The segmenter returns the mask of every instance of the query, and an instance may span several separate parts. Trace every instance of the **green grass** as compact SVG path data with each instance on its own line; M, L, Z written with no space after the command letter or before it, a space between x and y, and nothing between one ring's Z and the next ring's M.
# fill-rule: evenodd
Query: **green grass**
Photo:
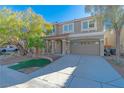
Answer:
M18 62L20 63L9 67L10 68L16 70L23 69L24 68L37 67L43 67L51 63L51 61L47 59L34 59L30 60L21 62Z

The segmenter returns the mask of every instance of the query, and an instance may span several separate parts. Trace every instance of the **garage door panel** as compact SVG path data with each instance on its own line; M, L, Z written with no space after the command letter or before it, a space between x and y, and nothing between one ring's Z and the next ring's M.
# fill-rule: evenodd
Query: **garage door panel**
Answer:
M98 42L97 44L95 40L93 44L93 40L92 43L87 44L83 45L81 43L83 42L77 42L79 43L75 42L72 42L71 45L71 52L72 54L76 54L89 55L99 55L99 45ZM85 42L86 44L86 41ZM89 42L89 41L88 40L88 42Z

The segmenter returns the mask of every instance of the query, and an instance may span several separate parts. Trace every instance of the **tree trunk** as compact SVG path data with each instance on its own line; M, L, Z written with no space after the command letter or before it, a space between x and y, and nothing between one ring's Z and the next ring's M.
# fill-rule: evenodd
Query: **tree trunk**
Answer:
M35 51L36 57L37 58L39 58L40 54L40 51L38 47L36 47L36 53Z
M117 30L116 33L116 59L117 63L120 63L120 31Z
M28 54L28 50L24 49L22 45L18 43L17 45L16 45L19 50L21 55L24 56Z

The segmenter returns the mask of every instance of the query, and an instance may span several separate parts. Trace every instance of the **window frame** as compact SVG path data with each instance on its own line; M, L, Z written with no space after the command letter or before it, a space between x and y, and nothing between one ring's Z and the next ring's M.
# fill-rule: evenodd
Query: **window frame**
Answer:
M53 32L53 29L51 35L55 35L56 33L56 25L53 26L54 30Z
M74 31L74 23L70 23L66 24L63 24L63 29L62 32L65 33L73 33ZM72 30L69 30L69 26L72 25ZM64 27L67 26L67 30L66 32Z
M83 32L87 31L86 32L90 30L97 30L97 21L94 19L90 19L88 20L82 20L81 23L81 30L82 32L85 31ZM84 29L83 26L83 24L84 22L88 22L88 28ZM94 27L89 27L90 23L90 21L94 21Z
M96 23L95 20L90 20L89 21L89 29L94 28L96 27ZM90 27L90 22L92 21L93 22L94 21L94 27Z
M63 24L63 31L64 33L68 32L68 26L66 23L64 26ZM65 26L66 28L67 30L65 30Z
M81 30L86 30L89 29L89 23L86 19L85 21L82 21L81 24ZM88 28L86 28L84 29L83 26L84 22L87 22Z

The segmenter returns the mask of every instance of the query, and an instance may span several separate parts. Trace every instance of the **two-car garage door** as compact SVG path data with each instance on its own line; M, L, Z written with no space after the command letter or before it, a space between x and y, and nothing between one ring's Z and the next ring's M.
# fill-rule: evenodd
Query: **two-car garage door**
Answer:
M73 40L72 42L71 40L70 49L71 54L76 54L89 55L99 55L100 53L100 48L99 41L97 40Z

